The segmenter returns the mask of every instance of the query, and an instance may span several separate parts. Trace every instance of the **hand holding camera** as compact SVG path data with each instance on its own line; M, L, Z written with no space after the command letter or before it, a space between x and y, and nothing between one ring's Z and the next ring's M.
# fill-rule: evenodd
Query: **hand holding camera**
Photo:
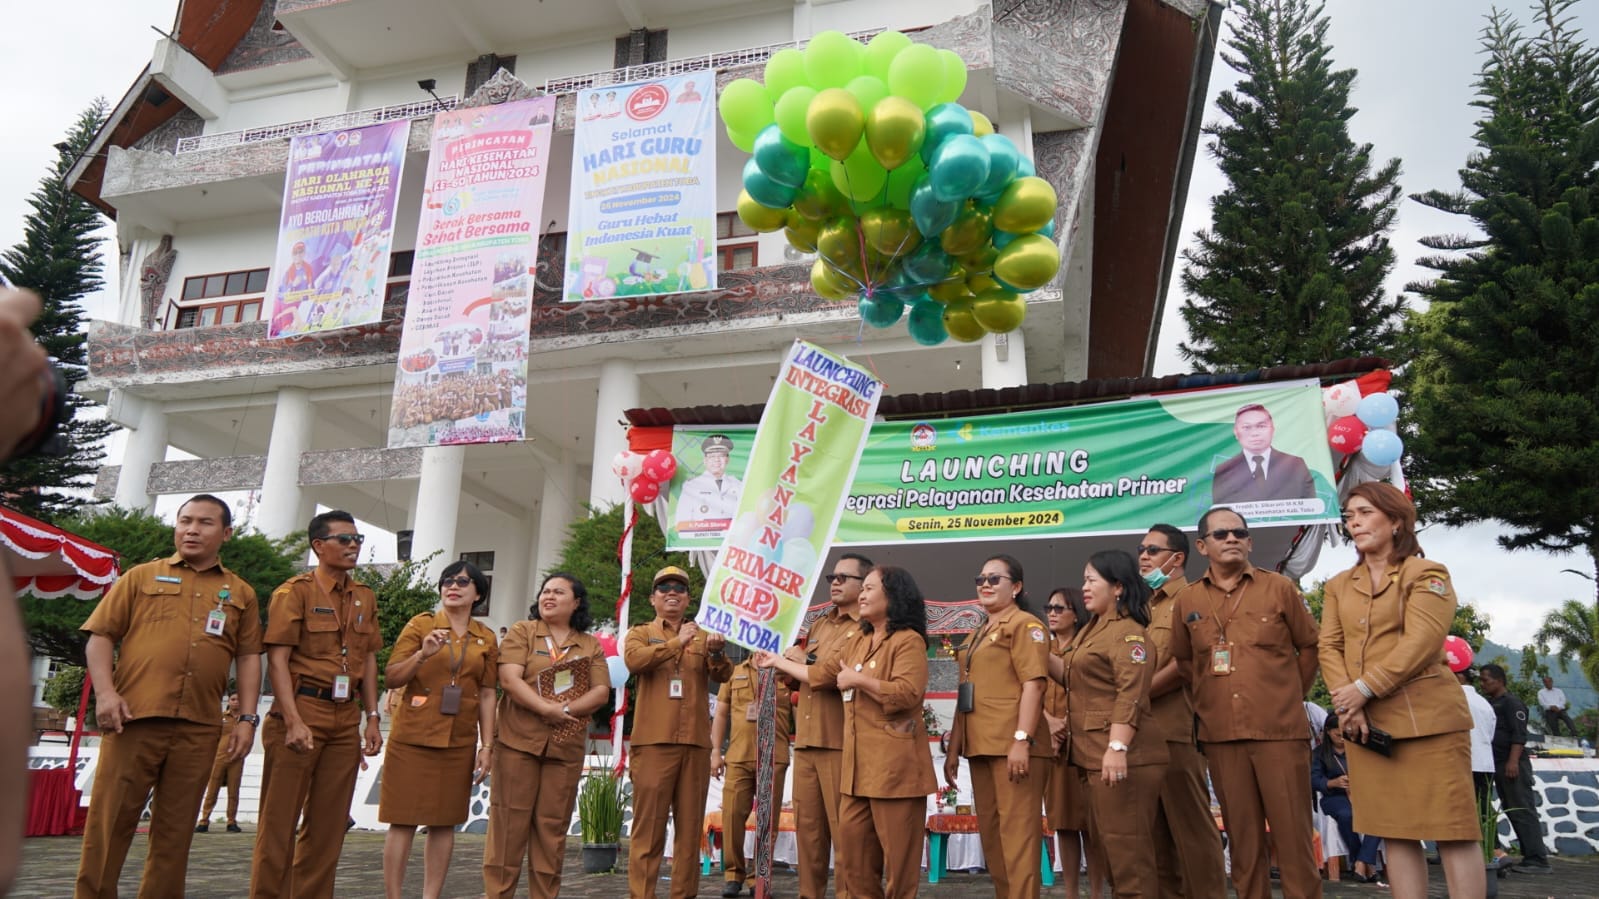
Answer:
M0 461L35 450L54 433L65 392L61 387L61 381L43 349L34 340L29 327L42 310L39 299L33 292L14 288L0 275L0 396L6 397L11 413L0 417Z

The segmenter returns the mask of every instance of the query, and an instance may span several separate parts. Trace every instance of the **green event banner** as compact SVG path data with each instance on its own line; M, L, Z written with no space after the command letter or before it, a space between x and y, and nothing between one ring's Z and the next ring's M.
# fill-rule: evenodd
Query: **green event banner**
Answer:
M795 640L834 535L881 396L881 382L867 371L804 341L796 341L786 356L755 434L735 514L707 579L697 623L747 648L777 652Z
M872 429L836 534L836 544L874 545L921 541L963 541L1136 533L1159 521L1190 529L1204 511L1218 504L1235 508L1252 524L1300 524L1332 522L1339 518L1319 385L1310 381L1190 392L1057 409L954 419L877 423Z

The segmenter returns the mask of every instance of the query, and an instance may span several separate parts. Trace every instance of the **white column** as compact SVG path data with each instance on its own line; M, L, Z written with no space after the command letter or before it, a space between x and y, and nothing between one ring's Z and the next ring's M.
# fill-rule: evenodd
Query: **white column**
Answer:
M529 566L535 539L536 510L529 508L520 518L512 519L508 543L497 549L491 610L488 620L496 630L502 626L508 626L526 617L531 595Z
M1006 334L989 334L984 337L981 347L982 371L982 387L992 389L1027 385L1026 357L1025 343L1022 329L1018 328Z
M301 455L311 448L314 414L308 390L295 387L285 387L278 390L261 491L261 503L255 519L256 528L269 537L281 537L306 526L309 517L302 517L305 497L299 482Z
M168 442L168 424L163 405L154 401L140 400L124 395L122 399L123 406L137 405L136 425L128 436L114 498L116 505L125 509L148 512L153 510L155 497L148 492L150 472L152 465L165 461Z
M545 479L539 508L538 541L535 553L535 564L530 576L530 586L535 589L542 578L557 566L563 544L576 512L577 474L575 465L568 454L563 453L561 463L546 466ZM609 462L605 471L609 475Z
M626 429L617 423L627 409L638 407L640 394L638 378L633 363L625 359L613 359L605 362L601 370L598 391L594 432L593 475L590 490L590 503L598 512L622 503L627 499L625 489L611 473L612 460L618 452L627 449Z
M456 560L457 554L456 536L465 452L465 446L431 446L423 451L414 517L413 559L421 559L439 551L427 565L427 580L434 582L447 565Z

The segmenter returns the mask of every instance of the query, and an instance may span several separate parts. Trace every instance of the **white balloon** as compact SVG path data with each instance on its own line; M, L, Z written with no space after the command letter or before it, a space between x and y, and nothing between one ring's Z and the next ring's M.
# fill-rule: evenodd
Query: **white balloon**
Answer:
M1354 414L1361 399L1361 395L1357 380L1350 380L1323 389L1323 397L1324 411L1328 424L1340 418Z
M630 481L642 471L644 455L625 450L617 453L612 462L612 471L624 482Z

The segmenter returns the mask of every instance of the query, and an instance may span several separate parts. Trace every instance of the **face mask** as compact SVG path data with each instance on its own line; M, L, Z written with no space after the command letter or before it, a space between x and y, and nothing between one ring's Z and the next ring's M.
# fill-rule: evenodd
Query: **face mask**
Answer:
M1169 575L1163 571L1157 568L1144 575L1144 579L1151 589L1160 589L1169 579Z

